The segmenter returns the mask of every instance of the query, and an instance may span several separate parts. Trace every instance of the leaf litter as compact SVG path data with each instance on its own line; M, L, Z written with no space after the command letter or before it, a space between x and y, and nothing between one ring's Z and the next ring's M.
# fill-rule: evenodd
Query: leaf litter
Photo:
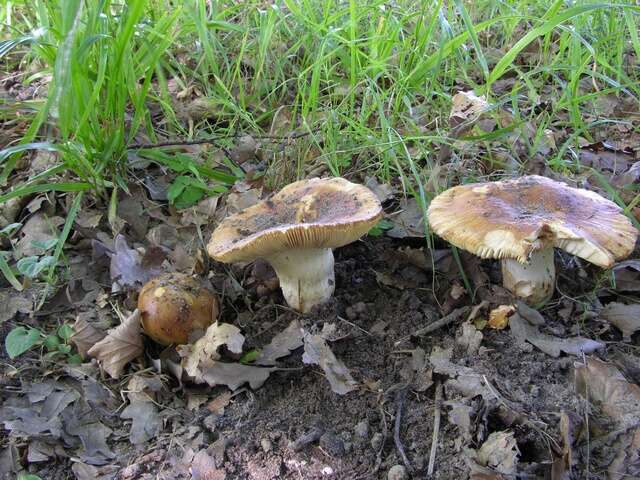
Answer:
M140 314L137 309L124 319L120 325L108 331L105 337L87 350L87 354L92 357L97 359L100 364L102 369L112 377L116 379L120 377L124 369L129 362L142 354L144 350L141 333L140 318Z

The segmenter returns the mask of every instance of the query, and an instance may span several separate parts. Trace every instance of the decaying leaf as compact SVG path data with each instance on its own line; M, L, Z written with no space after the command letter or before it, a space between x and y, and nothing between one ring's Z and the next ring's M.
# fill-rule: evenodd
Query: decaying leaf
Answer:
M518 314L528 322L532 325L541 326L546 324L546 320L539 311L531 307L522 301L518 301L517 306Z
M201 450L194 455L190 470L192 476L192 480L225 480L226 476L226 473L224 469L218 469L214 457L210 456L206 450Z
M469 397L480 395L486 400L490 400L495 399L495 395L483 380L483 376L479 374L471 368L455 364L451 360L453 353L453 348L443 349L435 345L429 357L429 361L433 368L433 372L447 376L451 378L444 383L447 391L452 390L458 392L464 396Z
M464 322L461 327L462 331L462 335L456 337L456 343L461 346L465 349L468 355L472 355L477 353L483 338L482 332L477 329L473 323L468 322Z
M229 214L237 213L259 202L262 195L262 189L257 188L255 189L249 189L245 191L229 193L226 199L226 207Z
M0 324L13 318L18 312L28 314L33 312L34 304L34 299L32 297L31 292L26 291L18 292L11 288L0 289Z
M452 107L449 118L450 126L454 128L460 128L466 131L473 127L483 114L489 110L489 105L484 96L477 97L474 92L470 90L457 93L452 98Z
M477 460L482 465L504 474L515 474L518 458L520 454L513 432L504 431L493 432L482 445L477 452Z
M616 441L614 447L618 451L608 469L608 479L621 480L628 478L637 478L640 474L640 386L628 382L616 367L610 364L594 358L587 358L585 363L575 363L575 382L577 391L586 398L599 404L603 412L614 420L620 429L624 431Z
M595 358L587 358L586 364L580 363L575 363L575 379L577 391L582 395L601 405L603 412L613 418L624 428L640 426L640 386L628 382L616 367L611 364L601 361Z
M402 199L400 203L400 211L389 216L386 218L393 224L392 228L386 231L386 235L395 238L418 237L424 237L425 233L424 222L424 213L416 200L413 197L408 199Z
M307 333L304 337L304 347L303 362L307 364L315 364L320 366L324 372L331 386L332 391L338 394L343 395L357 388L357 384L344 364L336 358L324 338L320 335L312 335Z
M255 362L256 365L272 366L276 364L276 359L289 355L294 350L303 345L303 331L299 321L295 318L286 329L276 334L269 344L264 347Z
M144 284L152 278L161 274L162 270L161 265L165 258L162 249L156 248L149 248L145 254L141 255L137 250L129 248L126 240L123 235L117 235L114 241L114 251L111 255L110 273L114 284L112 290L117 291L124 287L137 288Z
M225 344L232 353L242 353L242 346L244 342L244 337L240 332L239 328L230 324L216 322L209 327L203 336L193 344L180 346L178 350L180 354L183 358L182 365L187 374L197 379L200 366L206 362L220 360L220 355L218 352L218 348Z
M226 385L233 390L238 388L245 383L249 383L252 388L260 388L274 369L251 366L238 363L226 363L218 361L221 355L217 351L220 346L224 345L232 352L241 354L244 338L237 327L229 324L213 323L207 330L204 336L192 345L184 345L179 348L179 354L183 356L182 365L186 373L198 383L206 383L211 386L220 385Z
M220 415L224 414L224 410L229 403L232 397L231 393L227 391L219 395L207 404L207 409L213 413Z
M574 355L580 355L584 353L590 353L596 350L605 347L603 343L583 337L573 337L564 339L545 334L539 331L537 326L532 325L523 318L518 313L514 313L509 319L509 323L512 335L520 342L529 342L550 356L557 357L563 352Z
M78 352L83 359L86 357L89 350L106 336L105 332L93 326L89 323L80 315L76 317L76 320L73 327L73 334L70 339L72 343L76 346Z
M124 419L131 419L132 421L129 437L131 443L135 445L140 445L155 437L161 429L162 421L159 415L156 405L150 400L137 399L133 401L121 412L120 417Z
M23 257L43 254L42 248L38 246L57 240L59 233L58 228L65 223L64 218L57 216L48 218L45 214L38 212L27 221L20 231L21 239L16 243L14 256L17 260Z
M640 260L626 260L615 265L612 269L615 277L615 290L622 292L640 292Z
M625 304L616 302L612 302L607 304L600 313L600 318L616 326L622 333L625 341L629 341L631 340L630 336L640 329L640 305L636 304Z
M500 306L490 311L489 316L488 326L494 329L501 330L505 328L509 325L509 317L514 313L516 309L514 305L500 305Z
M371 176L367 176L364 183L376 196L381 203L382 203L394 197L394 190L392 186L388 183L380 184L375 177Z
M137 309L118 326L108 331L106 337L101 340L88 350L88 355L98 360L102 368L113 378L119 378L125 366L131 361L143 353L143 344L140 325L140 314Z
M277 370L274 368L265 368L246 365L239 363L213 362L204 362L199 369L197 380L200 383L206 383L211 386L222 385L227 385L230 389L235 390L247 382L253 390L262 386L269 376L272 371Z

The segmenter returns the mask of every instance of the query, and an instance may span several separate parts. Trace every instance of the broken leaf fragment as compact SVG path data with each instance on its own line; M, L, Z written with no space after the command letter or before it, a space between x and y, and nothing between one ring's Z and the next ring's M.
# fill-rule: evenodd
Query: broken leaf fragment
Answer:
M608 479L623 480L627 478L638 478L640 471L640 387L626 380L620 371L613 365L594 358L587 358L585 363L575 363L575 385L579 394L599 405L603 413L611 417L616 424L620 434L612 446L616 456L608 467Z
M125 366L131 361L143 353L143 344L140 325L140 314L137 309L118 326L108 331L106 336L87 351L88 355L98 360L103 370L107 372L111 377L116 379L120 377Z
M494 329L501 330L505 328L509 325L509 317L516 311L515 306L511 305L500 305L500 306L490 311L489 316L488 326Z
M537 326L531 324L517 313L514 313L509 319L509 323L512 335L520 342L529 342L545 353L553 357L559 357L562 352L574 355L580 355L584 353L590 353L596 350L605 347L603 343L583 337L559 338L540 332Z
M513 432L504 431L493 432L482 445L477 452L477 460L482 465L504 474L515 474L518 460L520 453Z
M324 338L320 335L316 335L306 334L304 338L304 347L303 362L307 364L315 364L320 366L324 372L331 386L332 391L338 394L343 395L357 388L357 383L352 377L349 371L342 361L337 359Z
M89 350L106 336L105 332L95 327L88 322L82 317L82 316L78 315L73 327L73 334L70 339L70 340L76 347L80 356L85 359Z
M616 302L612 302L607 304L600 313L600 318L610 323L619 329L622 333L625 341L630 341L633 334L640 329L640 305L636 304L625 304Z
M275 365L278 358L286 356L296 349L303 345L303 331L298 319L294 319L287 328L280 332L264 347L255 361L256 365L270 366Z
M206 383L211 386L220 385L226 385L233 390L238 388L245 383L249 383L252 389L259 388L267 379L273 368L263 368L235 363L227 363L218 361L221 357L217 350L224 345L230 351L234 353L242 353L242 346L244 342L244 337L238 328L230 324L214 323L207 330L204 336L191 345L182 345L177 350L183 358L182 366L187 374L197 383Z

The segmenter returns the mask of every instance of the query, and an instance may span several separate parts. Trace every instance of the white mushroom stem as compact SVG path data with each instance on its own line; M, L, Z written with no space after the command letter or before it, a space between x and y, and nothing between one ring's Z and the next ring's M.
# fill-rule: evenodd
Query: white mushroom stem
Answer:
M547 248L533 252L531 256L528 264L521 264L517 260L509 259L502 260L503 286L528 303L534 305L543 303L550 299L553 294L555 285L555 275L554 250L552 246Z
M326 301L332 296L335 287L334 266L334 257L331 249L294 249L268 256L266 260L271 264L277 274L284 297L289 305L293 308L304 313L309 311L313 307Z

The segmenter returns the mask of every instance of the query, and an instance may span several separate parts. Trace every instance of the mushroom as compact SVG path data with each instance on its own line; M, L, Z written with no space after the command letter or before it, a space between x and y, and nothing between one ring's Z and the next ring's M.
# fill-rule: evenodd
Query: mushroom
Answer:
M351 243L367 233L378 221L382 214L381 206L376 196L366 187L337 178L303 180L288 185L275 195L223 220L213 233L208 246L209 255L216 260L226 263L249 261L262 258L271 264L277 274L284 297L291 307L302 312L308 312L312 307L328 300L334 292L334 260L332 249Z
M503 285L517 296L532 304L541 304L553 296L555 281L554 247L560 248L603 268L610 268L617 260L625 258L633 251L638 232L616 204L591 191L569 187L564 183L539 176L525 176L514 180L469 184L450 188L433 199L428 210L429 223L434 232L452 244L483 258L502 259Z
M158 343L164 345L188 343L190 334L196 329L205 330L216 320L219 310L218 301L216 296L203 287L197 280L187 275L178 273L167 273L159 276L151 280L143 286L138 298L138 309L141 315L141 324L146 334Z

